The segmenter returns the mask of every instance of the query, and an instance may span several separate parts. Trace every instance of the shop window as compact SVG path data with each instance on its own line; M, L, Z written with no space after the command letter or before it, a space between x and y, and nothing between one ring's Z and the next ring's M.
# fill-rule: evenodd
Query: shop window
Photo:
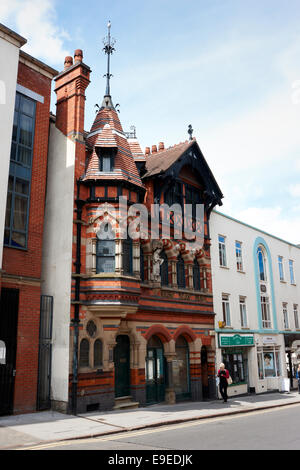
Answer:
M228 351L222 351L223 360L221 361L225 364L226 370L227 368L232 379L234 384L243 383L246 381L245 374L246 369L245 364L246 362L242 352L238 351L226 352Z
M262 379L270 377L279 377L281 373L279 351L273 348L266 348L257 353L258 365L258 369L259 379Z

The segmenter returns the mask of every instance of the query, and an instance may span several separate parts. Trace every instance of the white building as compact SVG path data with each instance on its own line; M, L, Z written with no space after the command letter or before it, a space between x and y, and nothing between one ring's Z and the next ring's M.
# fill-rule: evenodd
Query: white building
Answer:
M297 347L300 343L300 246L287 242L218 212L213 211L211 215L211 247L214 305L216 316L216 366L224 362L234 380L228 391L229 396L247 393L261 393L273 390L286 391L292 382L289 371L296 365Z
M12 136L15 102L20 48L27 42L24 38L0 23L0 130L1 134L0 145L0 153L1 157L0 162L0 234L4 233L8 180ZM0 273L2 266L2 260L3 246L0 242Z

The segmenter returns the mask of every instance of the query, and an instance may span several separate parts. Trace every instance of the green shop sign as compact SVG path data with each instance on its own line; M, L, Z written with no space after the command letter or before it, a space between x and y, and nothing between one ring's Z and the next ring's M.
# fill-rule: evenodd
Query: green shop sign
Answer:
M254 336L252 335L240 335L236 334L234 335L219 335L219 343L220 347L237 346L254 346Z

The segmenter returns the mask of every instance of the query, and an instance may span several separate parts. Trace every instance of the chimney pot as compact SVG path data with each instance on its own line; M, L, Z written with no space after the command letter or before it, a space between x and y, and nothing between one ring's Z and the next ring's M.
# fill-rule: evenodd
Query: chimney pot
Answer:
M160 142L159 145L159 151L163 151L165 147L164 146L164 142Z
M150 147L146 147L145 150L145 155L149 155L150 153Z
M157 146L156 145L152 145L152 154L155 153L157 153Z
M64 64L64 68L66 69L73 65L73 58L70 56L66 56L65 59Z
M77 49L76 51L75 49L74 55L74 59L75 63L78 62L82 62L83 58L83 51L81 49Z

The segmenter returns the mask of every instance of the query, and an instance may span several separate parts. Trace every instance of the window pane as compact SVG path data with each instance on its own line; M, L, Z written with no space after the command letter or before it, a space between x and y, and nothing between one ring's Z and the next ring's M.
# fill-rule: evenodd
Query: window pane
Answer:
M160 256L163 260L163 262L160 267L161 283L162 285L167 286L168 284L168 259L166 254L164 253L166 252L162 252L160 255Z
M31 157L32 151L19 145L18 148L18 156L17 160L27 166L30 166L31 164Z
M12 160L16 160L16 154L17 146L16 144L12 142L11 151L10 159Z
M17 135L18 119L19 113L15 111L14 116L13 129L12 140L16 142L17 140Z
M11 208L12 194L9 192L8 191L7 198L6 212L5 223L5 227L10 227L11 213Z
M98 367L102 365L102 341L98 339L98 340L95 341L94 346L94 367Z
M193 285L195 290L200 290L201 286L200 285L200 268L198 263L196 259L194 262L193 269Z
M24 231L26 230L27 214L27 205L28 199L16 195L15 197L14 204L14 213L13 224L13 228L19 230Z
M24 248L26 247L26 238L25 234L21 234L16 232L12 232L11 243L12 246Z
M29 183L19 179L16 179L16 181L15 192L20 193L25 195L29 195Z
M88 367L89 365L89 342L87 339L83 339L80 344L80 354L79 363L80 367Z
M35 105L34 101L33 101L30 99L23 96L22 96L20 104L21 104L20 110L24 113L29 115L32 116L34 115Z
M276 372L274 360L274 353L272 352L264 352L264 365L265 377L274 377L276 376Z
M129 274L133 273L132 272L132 240L130 239L126 240L123 240L123 272Z
M183 257L179 256L177 262L177 283L178 287L184 288L186 287L185 276L185 269Z
M19 143L27 146L30 147L32 146L32 118L29 117L21 114L20 119L20 130Z

